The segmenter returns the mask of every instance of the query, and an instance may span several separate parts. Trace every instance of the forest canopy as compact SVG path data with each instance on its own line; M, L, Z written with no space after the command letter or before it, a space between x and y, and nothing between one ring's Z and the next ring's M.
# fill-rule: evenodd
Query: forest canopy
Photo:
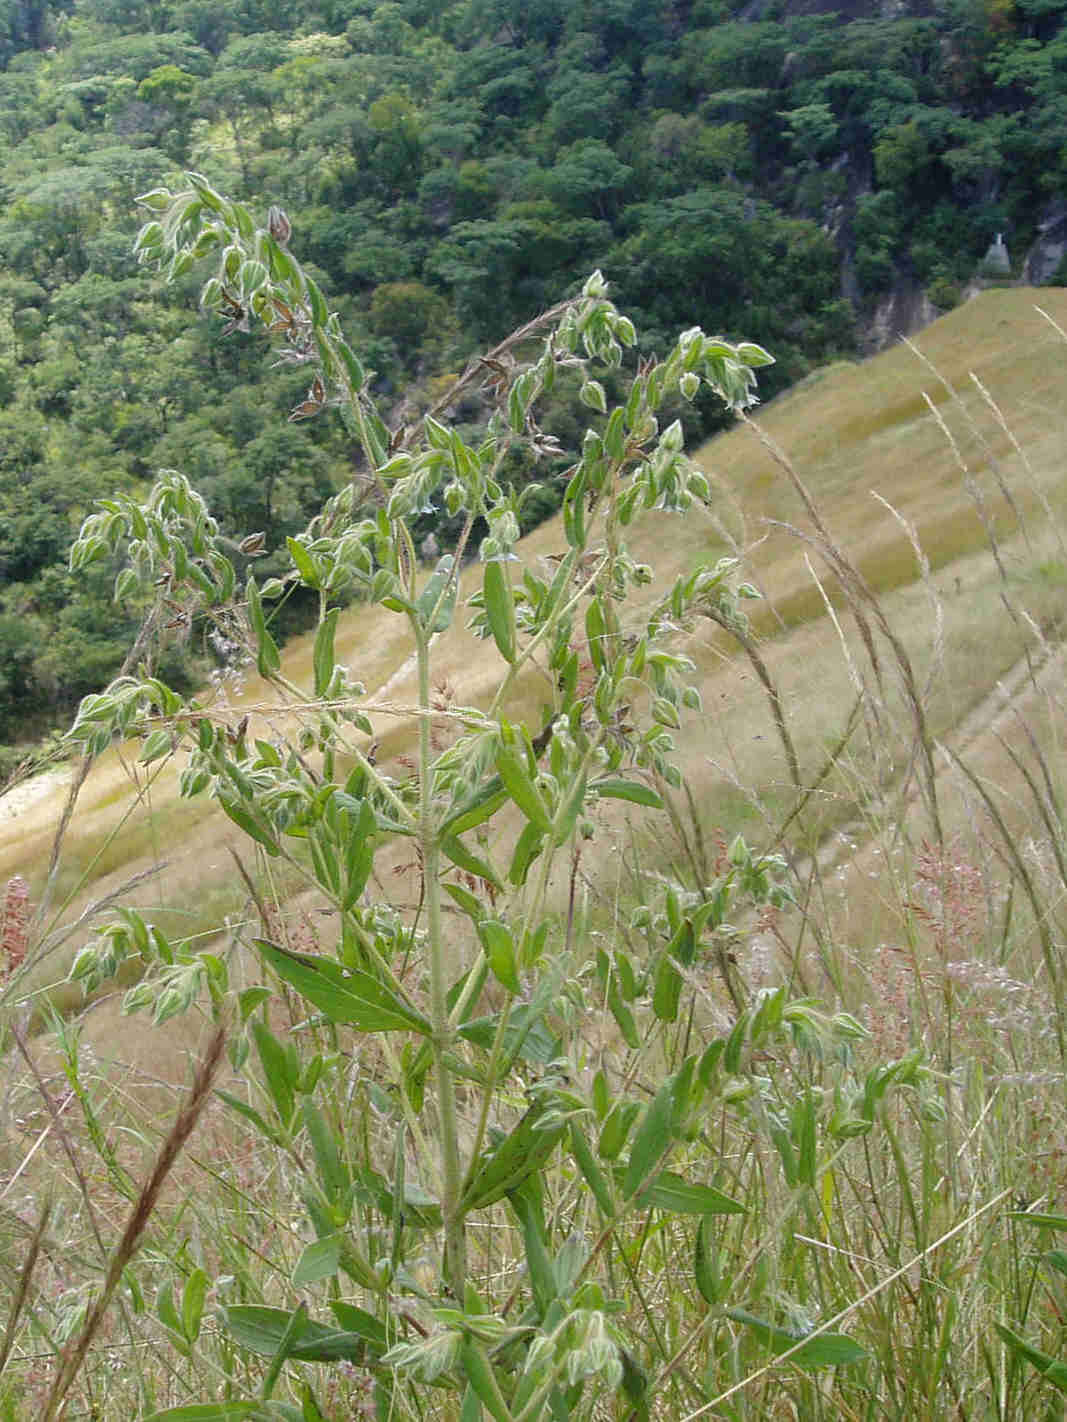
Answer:
M776 354L768 394L832 357L851 354L874 308L901 278L921 285L939 307L953 305L997 232L1021 255L1064 189L1067 56L1066 0L949 0L886 20L852 2L841 15L764 4L757 19L724 1L546 0L331 0L219 5L208 0L0 0L0 123L4 201L0 232L0 742L36 735L117 670L141 609L112 599L114 567L73 579L65 563L72 536L97 497L146 485L160 468L177 468L204 494L233 543L262 532L268 559L354 471L353 452L337 425L311 418L283 425L307 394L305 373L292 365L266 369L264 336L236 321L228 334L197 311L198 272L168 287L133 260L139 195L194 168L247 203L281 207L398 424L417 419L473 354L569 292L597 266L657 349L690 320L727 336L750 332ZM574 431L577 391L560 389L545 424L562 454L536 469L517 454L508 475L545 486L526 507L531 520L551 512ZM449 544L447 514L422 513L414 533ZM172 676L195 675L196 638L174 646ZM708 405L686 416L691 439L710 431L718 417ZM475 400L457 414L477 425Z

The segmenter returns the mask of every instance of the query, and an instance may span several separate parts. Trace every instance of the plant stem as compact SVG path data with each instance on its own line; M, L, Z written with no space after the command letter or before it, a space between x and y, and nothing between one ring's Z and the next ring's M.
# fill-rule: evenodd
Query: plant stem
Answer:
M417 654L419 713L419 803L418 832L422 858L427 916L432 1043L440 1119L441 1147L442 1211L445 1235L443 1270L446 1282L456 1298L462 1300L466 1275L465 1233L460 1205L461 1179L454 1080L447 1056L456 1035L448 1013L445 953L442 928L439 839L433 806L430 686L430 635L412 618Z

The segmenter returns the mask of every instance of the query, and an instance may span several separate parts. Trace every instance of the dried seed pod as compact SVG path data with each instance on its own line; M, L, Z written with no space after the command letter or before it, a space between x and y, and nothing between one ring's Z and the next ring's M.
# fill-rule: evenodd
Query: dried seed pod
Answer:
M291 222L283 209L277 206L271 206L268 213L268 230L272 238L281 245L284 246L288 243L292 230Z

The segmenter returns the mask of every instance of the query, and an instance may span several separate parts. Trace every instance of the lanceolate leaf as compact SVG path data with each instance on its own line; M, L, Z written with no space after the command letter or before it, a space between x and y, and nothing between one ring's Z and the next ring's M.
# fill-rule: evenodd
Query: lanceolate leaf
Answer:
M648 1107L635 1136L623 1184L623 1195L628 1198L642 1188L653 1174L658 1173L658 1167L671 1141L675 1083L673 1077L666 1081Z
M591 784L589 788L602 797L619 799L650 808L663 809L663 801L657 792L641 782L619 777L606 777Z
M520 1006L512 1011L504 1036L504 1051L509 1059L518 1056L533 1063L546 1064L559 1056L560 1043L543 1021L532 1015L528 1006ZM474 1019L460 1026L458 1030L460 1036L487 1051L492 1049L499 1018L494 1015Z
M388 1349L389 1343L385 1326L382 1322L360 1307L341 1300L333 1300L330 1305L341 1328L350 1333L361 1336L366 1342L370 1350L375 1353L383 1353Z
M510 798L499 776L493 777L461 803L442 823L441 834L455 837L485 822Z
M293 953L264 939L254 939L254 944L273 970L332 1021L351 1025L365 1032L413 1030L428 1036L432 1030L429 1021L369 974L361 972L346 973L336 962L320 956Z
M520 990L514 941L510 929L499 920L485 919L477 924L477 931L493 974L510 993L517 995Z
M501 655L508 663L514 663L516 656L514 598L510 580L500 560L487 563L484 580L484 601L487 618L494 640Z
M698 1288L705 1301L713 1307L717 1305L721 1296L722 1284L718 1269L718 1262L716 1245L712 1231L713 1221L709 1214L702 1218L697 1231L694 1250L694 1277Z
M681 974L667 955L663 954L660 958L656 973L652 1002L655 1015L660 1021L671 1022L677 1020L682 982Z
M340 609L334 608L329 611L323 619L316 635L313 660L314 664L315 688L315 697L322 697L326 695L334 669L335 661L334 644L336 625Z
M552 822L542 797L520 756L505 747L497 755L496 768L507 790L525 816L537 829L546 834L551 832Z
M469 890L460 884L446 882L442 886L459 908L476 922L480 919L485 910L481 900Z
M596 1160L591 1147L579 1124L572 1120L570 1124L571 1143L572 1153L596 1200L598 1206L605 1218L612 1218L615 1213L615 1206L607 1179Z
M711 1186L692 1184L673 1172L664 1171L655 1177L651 1185L639 1193L638 1200L641 1205L680 1214L696 1215L729 1214L745 1213L745 1206Z
M326 1278L332 1277L338 1272L342 1248L342 1240L340 1234L333 1234L309 1244L303 1251L295 1267L292 1278L293 1288L301 1288Z
M464 843L453 835L441 835L441 849L450 860L460 868L490 883L502 892L503 886L495 871L488 862L468 849Z
M1044 1378L1062 1391L1067 1393L1067 1363L1056 1359L1034 1347L1007 1327L997 1322L994 1326L1001 1338L1015 1354L1026 1360L1040 1372Z
M279 1142L281 1138L280 1133L266 1122L260 1113L253 1107L232 1094L222 1089L216 1089L216 1095L229 1106L252 1122L266 1139L275 1144Z
M1026 1211L1010 1211L1007 1216L1012 1221L1029 1224L1061 1231L1067 1230L1067 1216L1058 1214L1048 1214Z
M566 1120L561 1116L558 1124L543 1130L536 1129L545 1108L544 1101L539 1099L530 1106L510 1133L488 1154L465 1192L461 1203L464 1212L487 1207L518 1187L527 1177L541 1169L551 1155L566 1128Z
M303 582L309 587L317 590L320 586L320 579L313 558L306 548L297 540L291 537L287 539L288 549Z
M844 1365L860 1361L867 1356L867 1351L853 1339L844 1334L827 1332L812 1338L790 1355L789 1362L799 1367L810 1368ZM730 1318L747 1326L774 1352L783 1353L796 1347L800 1340L795 1334L771 1324L740 1308L731 1308L726 1311Z
M521 887L525 882L531 866L542 850L546 835L534 822L527 822L517 840L508 874L508 881L516 887Z
M271 1357L275 1356L293 1320L293 1314L286 1310L258 1305L235 1305L221 1310L224 1325L238 1345L258 1354ZM321 1362L349 1361L361 1364L367 1360L368 1341L362 1334L339 1329L310 1320L304 1320L302 1329L288 1349L288 1356L298 1361Z
M345 856L345 876L346 884L341 906L345 913L353 907L365 887L373 865L374 851L371 837L377 829L377 819L370 802L365 800L360 803L359 813L349 830Z
M189 1404L152 1413L143 1417L143 1422L243 1422L254 1417L263 1405L254 1401L242 1402L232 1402Z
M231 797L220 794L218 798L222 809L232 821L250 837L260 844L271 856L276 857L280 852L279 847L271 831L246 809L242 803Z

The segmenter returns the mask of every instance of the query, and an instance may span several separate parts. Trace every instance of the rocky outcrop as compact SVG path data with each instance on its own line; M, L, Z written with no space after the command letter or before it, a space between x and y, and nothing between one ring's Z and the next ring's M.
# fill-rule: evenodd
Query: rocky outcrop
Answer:
M1023 265L1023 279L1027 284L1036 286L1049 283L1067 252L1067 203L1058 200L1046 208L1038 225L1038 236L1028 251Z

